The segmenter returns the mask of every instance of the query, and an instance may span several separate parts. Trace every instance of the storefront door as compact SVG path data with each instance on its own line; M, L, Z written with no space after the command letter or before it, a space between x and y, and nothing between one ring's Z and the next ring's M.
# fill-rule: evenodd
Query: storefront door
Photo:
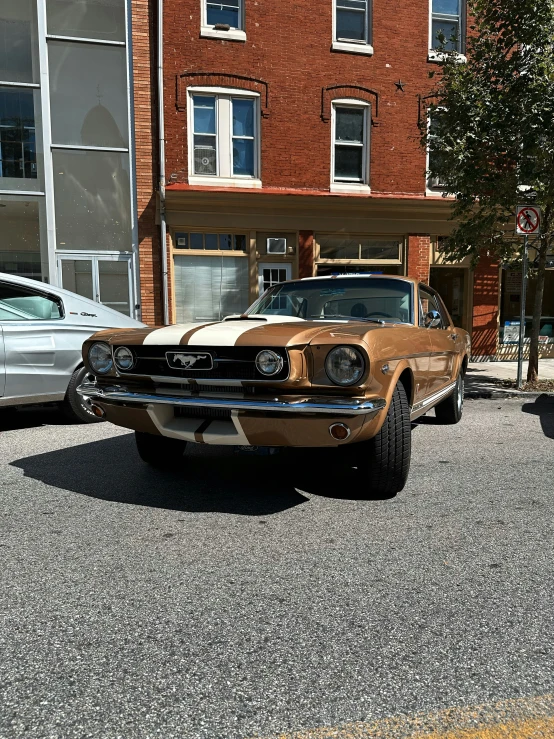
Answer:
M114 255L68 254L64 255L58 254L57 260L60 281L63 288L93 300L129 316L132 316L132 283L131 256L118 254Z

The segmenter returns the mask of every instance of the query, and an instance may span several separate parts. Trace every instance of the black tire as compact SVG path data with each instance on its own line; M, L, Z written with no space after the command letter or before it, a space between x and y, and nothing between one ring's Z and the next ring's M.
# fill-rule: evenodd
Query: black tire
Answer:
M186 448L187 442L182 440L136 431L135 436L136 444L138 453L143 462L159 469L174 469L180 465Z
M453 393L435 407L435 414L437 419L440 424L449 425L457 424L461 420L463 412L464 388L464 376L461 370L456 381L456 386Z
M369 491L368 498L392 498L403 489L406 483L410 466L411 452L411 432L410 407L404 386L400 382L395 388L385 421L380 431L374 438L355 446L360 447L358 451L364 460L358 463L358 469L369 478L365 484L369 485Z
M97 423L103 420L95 416L84 398L77 393L77 387L82 384L89 373L84 366L75 370L69 382L64 401L61 404L62 410L66 418L73 423Z

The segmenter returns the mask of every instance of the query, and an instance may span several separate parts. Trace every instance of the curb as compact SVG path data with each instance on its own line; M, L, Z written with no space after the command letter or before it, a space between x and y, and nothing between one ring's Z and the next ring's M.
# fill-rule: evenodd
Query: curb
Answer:
M526 399L535 399L544 395L546 395L554 399L554 394L547 391L521 391L508 389L504 390L500 389L488 390L485 389L481 390L469 390L464 393L464 399L490 399L495 400L519 398L520 397Z

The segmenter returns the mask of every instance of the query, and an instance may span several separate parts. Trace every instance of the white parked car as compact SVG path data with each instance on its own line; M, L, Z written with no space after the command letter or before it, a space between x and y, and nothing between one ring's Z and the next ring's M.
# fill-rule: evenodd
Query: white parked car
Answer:
M94 333L105 328L141 327L143 324L112 309L63 289L33 280L12 275L0 273L0 407L39 403L60 402L65 413L70 419L82 422L98 420L89 409L84 399L76 393L76 389L82 382L87 374L82 361L82 346L84 341Z

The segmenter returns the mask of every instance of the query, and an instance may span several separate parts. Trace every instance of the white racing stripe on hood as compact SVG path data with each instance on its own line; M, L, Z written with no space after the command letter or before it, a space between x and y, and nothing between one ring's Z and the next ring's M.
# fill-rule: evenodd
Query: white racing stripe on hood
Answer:
M234 346L241 335L253 329L261 327L265 325L273 323L304 322L304 319L289 316L267 315L261 320L247 319L226 321L211 325L201 329L192 336L188 342L188 346Z
M163 327L152 332L146 336L143 342L143 345L178 345L184 334L196 328L201 328L203 324L187 323L189 324L180 324Z

